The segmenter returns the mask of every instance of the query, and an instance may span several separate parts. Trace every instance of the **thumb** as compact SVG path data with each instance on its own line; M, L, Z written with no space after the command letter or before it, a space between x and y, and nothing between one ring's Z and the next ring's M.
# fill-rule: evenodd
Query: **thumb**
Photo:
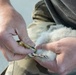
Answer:
M37 49L49 50L53 51L55 53L60 53L60 43L56 42L52 42L52 43L43 44L36 46L36 50Z

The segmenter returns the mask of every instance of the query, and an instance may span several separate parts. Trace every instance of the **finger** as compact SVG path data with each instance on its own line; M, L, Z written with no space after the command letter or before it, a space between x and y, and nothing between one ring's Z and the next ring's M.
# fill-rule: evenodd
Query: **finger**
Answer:
M18 27L18 29L16 29L16 31L21 41L23 41L23 42L28 44L32 46L34 46L34 44L30 38L29 38L25 25L23 23L23 25Z
M32 53L32 50L28 49L25 48L19 45L18 44L14 39L10 33L9 35L5 35L2 39L3 40L1 40L6 49L12 51L14 53L21 54L25 54L25 55L29 53Z
M36 47L37 49L50 50L56 53L60 53L60 48L61 50L60 43L56 42L54 42L52 43L42 44Z
M53 61L45 61L47 60L44 61L40 59L38 59L36 58L38 57L34 58L38 63L46 68L51 69L53 71L55 71L57 69L56 65L56 61L55 60Z
M26 55L23 55L15 54L12 60L9 61L18 60L25 58Z
M3 53L7 60L10 61L18 60L22 59L27 55L15 54L8 50L2 50Z

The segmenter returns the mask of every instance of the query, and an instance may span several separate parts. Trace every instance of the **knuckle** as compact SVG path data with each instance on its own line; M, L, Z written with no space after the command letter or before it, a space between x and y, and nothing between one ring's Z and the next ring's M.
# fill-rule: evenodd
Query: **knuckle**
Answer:
M19 45L17 45L15 49L14 47L12 50L12 53L14 53L14 55L19 53L20 49L21 49Z
M4 32L0 32L0 40L4 39L5 37L5 36Z
M0 41L7 43L9 42L9 38L7 34L5 33L7 32L0 32Z
M11 53L16 54L17 52L17 50L16 49L12 47L11 49Z
M56 43L55 47L56 45L56 49L55 49L57 53L60 53L61 49L62 46L60 42Z

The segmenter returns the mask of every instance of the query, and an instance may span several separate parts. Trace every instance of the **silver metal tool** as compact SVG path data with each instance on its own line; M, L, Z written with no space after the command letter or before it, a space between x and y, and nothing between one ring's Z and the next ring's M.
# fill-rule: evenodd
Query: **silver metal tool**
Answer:
M44 58L48 58L48 56L40 54L32 53L32 55L31 53L32 57L37 57Z
M44 58L48 58L48 56L40 54L36 54L36 50L37 52L36 48L24 43L21 41L17 41L19 44L20 45L26 48L30 49L34 51L34 53L28 54L30 57L37 57Z

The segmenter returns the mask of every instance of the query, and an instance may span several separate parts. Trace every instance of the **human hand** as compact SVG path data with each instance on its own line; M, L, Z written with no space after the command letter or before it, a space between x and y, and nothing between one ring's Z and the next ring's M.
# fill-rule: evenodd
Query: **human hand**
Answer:
M32 52L32 51L26 48L26 49L23 47L18 45L18 43L14 40L13 36L18 35L19 39L25 43L26 43L33 46L34 44L33 43L28 36L26 28L26 25L24 20L20 14L12 7L10 3L7 3L3 2L6 4L0 5L0 50L3 52L4 56L8 59L6 60L13 61L11 60L16 60L24 58L27 54Z
M52 61L42 61L35 58L35 60L43 66L47 68L47 70L48 68L50 72L60 73L58 74L63 75L65 75L71 72L76 69L76 38L68 37L69 38L64 38L58 41L51 43L44 44L37 46L37 49L40 49L51 50L57 54L56 59Z

